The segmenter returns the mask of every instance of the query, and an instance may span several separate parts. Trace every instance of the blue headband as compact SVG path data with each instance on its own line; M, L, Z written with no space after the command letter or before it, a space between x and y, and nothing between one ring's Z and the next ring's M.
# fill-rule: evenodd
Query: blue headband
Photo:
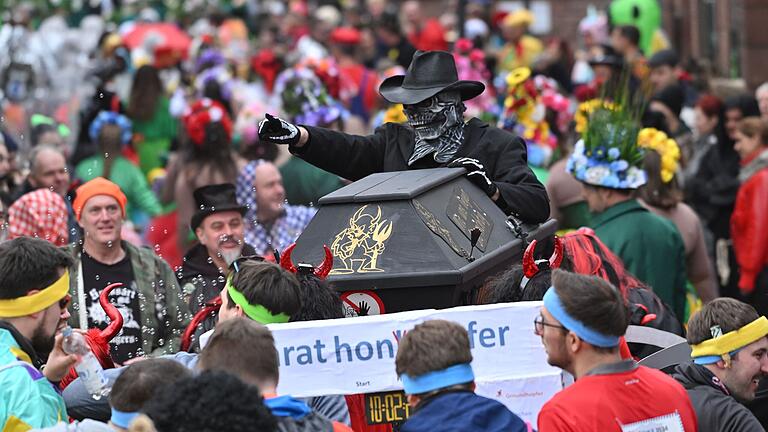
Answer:
M723 355L717 356L719 355L711 355L707 356L702 356L694 358L693 361L695 364L702 365L713 364L719 361L723 360ZM742 348L729 352L728 355L733 358L741 349Z
M615 347L619 345L619 337L602 334L589 328L583 323L575 319L567 313L558 296L554 287L550 287L545 294L543 298L543 303L549 313L567 329L573 332L580 338L592 345L599 347Z
M111 423L120 428L127 429L132 421L139 415L139 412L123 412L111 407L111 417L110 419Z
M474 375L470 364L465 363L452 366L445 369L431 372L415 377L410 377L404 373L400 377L406 394L413 395L426 393L443 388L459 384L469 383L474 381Z

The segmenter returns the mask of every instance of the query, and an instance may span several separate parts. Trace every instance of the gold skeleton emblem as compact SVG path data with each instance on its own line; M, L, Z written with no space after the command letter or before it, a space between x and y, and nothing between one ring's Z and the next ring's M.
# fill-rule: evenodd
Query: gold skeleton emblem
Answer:
M379 205L375 215L365 212L367 204L356 211L349 221L349 225L335 236L331 249L341 267L333 268L329 274L333 275L375 272L383 272L386 271L377 267L377 260L386 248L384 244L392 233L393 223L386 220L381 220L381 210Z

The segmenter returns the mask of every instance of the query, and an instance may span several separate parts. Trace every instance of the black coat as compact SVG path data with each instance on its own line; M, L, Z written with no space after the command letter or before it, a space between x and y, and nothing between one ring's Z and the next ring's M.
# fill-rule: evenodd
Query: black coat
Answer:
M743 405L713 382L714 374L704 367L690 362L676 366L673 376L686 389L698 419L699 432L764 432L763 428L753 414Z
M378 128L371 136L357 136L315 127L305 127L309 133L309 141L301 148L291 147L291 152L318 167L347 179L355 181L374 173L432 168L446 166L436 162L430 157L421 158L412 166L407 165L414 148L415 138L413 129L400 124L388 123ZM498 203L507 214L514 213L526 223L538 223L546 221L549 216L549 200L545 189L527 165L526 145L521 138L491 126L473 117L465 127L465 140L454 158L466 157L475 158L483 164L489 177L499 188L501 199Z

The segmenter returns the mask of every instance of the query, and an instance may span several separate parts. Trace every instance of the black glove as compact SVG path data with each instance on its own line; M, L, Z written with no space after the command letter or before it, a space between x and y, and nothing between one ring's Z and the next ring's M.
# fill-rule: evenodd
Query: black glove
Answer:
M469 158L466 157L457 159L449 163L447 167L461 167L467 170L466 178L482 189L489 197L493 197L498 190L498 188L487 175L485 168L477 159Z
M295 145L299 143L301 135L298 127L279 118L273 116L267 113L266 118L259 123L258 130L258 136L260 141L283 145Z

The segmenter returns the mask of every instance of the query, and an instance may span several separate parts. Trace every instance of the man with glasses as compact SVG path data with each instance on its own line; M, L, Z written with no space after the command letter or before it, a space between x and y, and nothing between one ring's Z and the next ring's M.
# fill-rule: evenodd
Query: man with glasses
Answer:
M76 362L76 356L66 354L62 348L63 336L59 333L66 325L69 314L67 308L69 301L69 267L73 260L66 252L41 239L23 237L0 244L0 293L0 431L18 431L51 426L63 419L67 419L66 407L57 387L58 383Z
M538 429L544 431L633 431L662 430L670 432L697 431L696 415L684 388L664 373L638 365L634 360L622 360L619 351L619 339L626 331L629 321L628 309L617 289L601 278L570 273L557 269L552 274L553 285L544 296L541 314L535 321L535 332L541 337L549 364L559 367L573 375L576 382L556 395L544 405L538 416Z
M383 98L392 104L403 104L408 126L388 122L367 137L350 135L318 127L298 126L268 115L259 125L260 141L288 145L290 152L322 169L353 181L374 173L443 167L464 167L467 171L466 177L484 192L507 214L514 214L527 223L543 223L549 216L549 203L546 191L527 165L526 148L523 140L505 131L491 127L477 118L464 121L465 101L478 96L484 91L484 84L477 81L459 80L452 54L441 51L420 51L415 54L405 75L391 77L382 82L379 91Z

